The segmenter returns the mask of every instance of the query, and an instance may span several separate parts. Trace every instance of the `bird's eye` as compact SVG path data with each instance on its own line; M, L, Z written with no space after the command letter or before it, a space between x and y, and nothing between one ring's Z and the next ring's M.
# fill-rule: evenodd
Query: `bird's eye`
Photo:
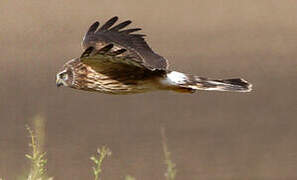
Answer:
M66 80L68 79L68 77L67 73L62 73L61 75L60 73L60 78Z

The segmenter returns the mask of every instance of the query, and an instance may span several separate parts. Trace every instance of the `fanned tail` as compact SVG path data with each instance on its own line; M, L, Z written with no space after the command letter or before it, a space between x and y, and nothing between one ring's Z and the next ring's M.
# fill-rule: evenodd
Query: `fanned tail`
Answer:
M168 73L166 79L167 77L167 81L176 87L178 88L174 89L179 92L187 92L182 90L188 90L188 92L192 92L196 90L204 90L221 91L242 92L250 92L252 89L252 84L249 83L243 79L239 78L225 79L220 79L218 80L200 77L192 75L187 75L183 73L173 71L169 73Z
M229 79L217 80L211 80L206 78L196 77L195 77L194 81L190 82L189 87L193 89L202 90L208 90L223 91L242 92L249 92L253 89L250 88L253 86L246 81L240 78Z

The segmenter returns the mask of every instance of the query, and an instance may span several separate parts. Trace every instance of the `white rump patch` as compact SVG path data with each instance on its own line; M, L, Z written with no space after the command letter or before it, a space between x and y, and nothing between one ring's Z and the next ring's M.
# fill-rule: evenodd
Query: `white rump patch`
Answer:
M173 71L169 73L168 72L166 79L163 80L163 83L171 85L174 85L183 84L187 82L188 78L185 74L179 72Z

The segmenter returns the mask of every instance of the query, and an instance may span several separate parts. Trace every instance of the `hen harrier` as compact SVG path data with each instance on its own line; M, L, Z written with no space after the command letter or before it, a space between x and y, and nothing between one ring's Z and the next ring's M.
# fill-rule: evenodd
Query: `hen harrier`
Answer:
M145 35L133 33L142 29L139 28L123 29L132 22L128 20L114 26L119 17L113 17L99 28L99 22L95 22L88 30L83 39L82 44L84 51L80 57L70 60L64 65L62 70L56 76L56 85L70 87L76 89L112 94L130 94L139 93L157 90L169 90L186 93L191 93L197 90L211 90L222 91L245 92L251 91L251 84L244 80L239 78L227 79L222 79L216 80L169 70L167 60L153 51L148 45L144 39Z

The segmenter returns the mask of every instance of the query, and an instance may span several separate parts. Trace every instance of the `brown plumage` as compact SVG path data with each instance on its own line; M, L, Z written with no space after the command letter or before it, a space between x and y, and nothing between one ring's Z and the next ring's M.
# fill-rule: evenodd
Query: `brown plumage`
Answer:
M125 21L117 25L113 26L118 19L117 17L113 17L99 28L99 22L95 22L89 29L83 39L82 44L84 51L80 57L69 61L64 65L63 70L56 75L56 82L57 86L65 86L77 89L89 91L94 91L111 94L130 94L139 93L156 90L173 90L177 92L193 92L197 90L209 90L228 91L247 92L251 90L251 85L242 79L213 80L196 76L168 70L167 60L152 51L145 41L142 34L133 33L142 29L138 28L122 30L132 22L130 21Z

